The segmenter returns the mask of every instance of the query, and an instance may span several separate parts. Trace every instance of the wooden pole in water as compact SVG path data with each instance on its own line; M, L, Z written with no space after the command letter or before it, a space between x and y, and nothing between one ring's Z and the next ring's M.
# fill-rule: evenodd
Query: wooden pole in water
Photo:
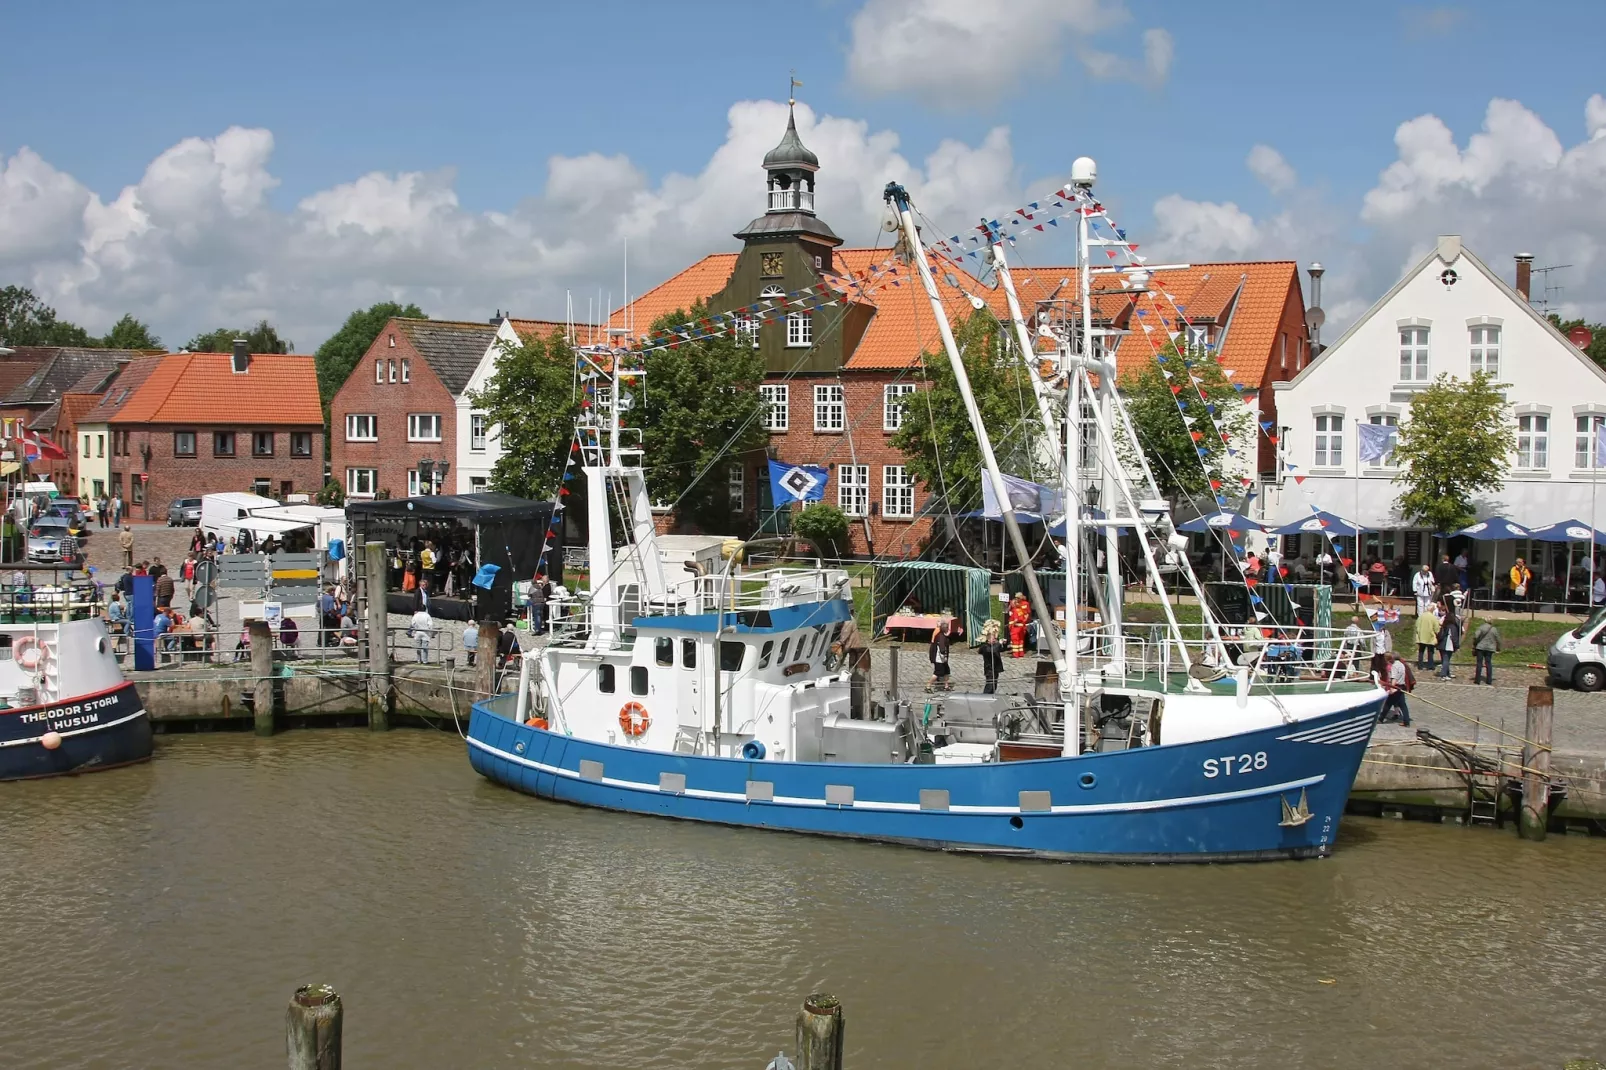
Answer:
M490 698L495 692L495 676L500 630L495 621L487 620L479 622L476 658L475 689L478 697L482 699Z
M888 685L889 695L896 702L900 697L899 660L901 648L901 643L892 643L889 647L890 658L889 663Z
M1549 806L1550 770L1554 704L1553 689L1538 685L1529 687L1527 702L1525 740L1523 751L1522 803L1519 818L1519 833L1525 839L1541 841L1546 838Z
M258 620L250 622L248 630L252 673L254 680L253 704L255 733L260 736L271 736L274 731L273 672L273 643L272 630L266 621Z
M363 546L366 593L366 630L368 642L369 686L367 692L368 727L375 731L389 730L388 715L391 685L388 626L388 567L386 549L384 542L370 541Z
M308 985L298 988L289 1003L286 1015L286 1039L289 1070L340 1070L344 1005L337 993L329 985Z
M842 1070L844 1021L843 1010L840 1000L828 994L817 993L809 996L804 1002L797 1018L796 1041L798 1051L797 1070Z

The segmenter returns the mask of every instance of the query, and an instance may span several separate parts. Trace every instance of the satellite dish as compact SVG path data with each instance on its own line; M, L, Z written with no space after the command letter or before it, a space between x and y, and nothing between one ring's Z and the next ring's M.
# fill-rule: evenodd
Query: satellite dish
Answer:
M1307 322L1309 327L1319 329L1325 324L1325 313L1323 309L1318 306L1312 306L1307 311Z

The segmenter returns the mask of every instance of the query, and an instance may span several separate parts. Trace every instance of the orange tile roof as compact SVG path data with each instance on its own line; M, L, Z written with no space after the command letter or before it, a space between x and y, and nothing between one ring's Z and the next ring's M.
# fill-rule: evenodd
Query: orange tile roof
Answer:
M309 355L253 354L247 372L234 373L231 354L177 353L152 358L154 365L108 422L118 424L270 424L282 426L317 426L323 423L313 357Z
M636 338L648 332L654 322L662 316L681 310L689 310L697 301L705 301L724 288L736 263L738 253L711 254L643 294L611 314L608 326L630 327ZM581 328L582 341L586 341L585 329Z
M515 332L521 336L532 335L540 339L544 339L553 335L563 333L568 329L568 325L562 322L541 320L515 319L508 319Z

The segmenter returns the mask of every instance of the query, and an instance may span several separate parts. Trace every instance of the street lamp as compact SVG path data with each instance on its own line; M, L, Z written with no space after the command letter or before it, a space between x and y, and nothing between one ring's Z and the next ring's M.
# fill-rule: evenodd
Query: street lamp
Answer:
M435 463L432 459L426 458L418 460L417 467L418 477L417 484L421 494L430 494L433 490L434 467Z
M436 488L437 493L444 491L447 477L449 473L451 466L450 462L444 458L435 462L437 477L439 482Z

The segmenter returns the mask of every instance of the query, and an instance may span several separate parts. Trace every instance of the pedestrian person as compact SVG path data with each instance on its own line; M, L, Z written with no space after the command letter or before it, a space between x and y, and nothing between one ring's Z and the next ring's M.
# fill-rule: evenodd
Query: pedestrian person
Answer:
M928 694L936 690L952 691L950 658L951 650L951 642L948 623L945 621L934 630L928 649L928 659L932 665L932 676L925 689Z
M125 568L131 568L133 564L134 538L130 525L124 524L119 537L119 543L122 555L122 563Z
M1440 592L1448 591L1452 585L1459 582L1460 576L1448 553L1443 553L1439 564L1434 568L1433 575L1435 585Z
M1417 613L1419 617L1426 611L1436 596L1434 579L1428 564L1424 562L1417 573L1412 578L1412 590L1416 600Z
M165 609L171 607L175 592L175 583L171 576L164 567L155 576L154 591L157 606Z
M466 663L468 667L474 667L476 663L476 655L478 647L478 623L470 619L462 634L462 647L466 656Z
M538 570L532 582L529 598L529 618L531 635L541 635L545 629L545 614L550 594L550 585L546 579L544 572Z
M1437 639L1437 648L1440 653L1439 675L1444 679L1453 679L1452 666L1452 654L1461 647L1462 626L1456 607L1448 595L1444 602L1442 619Z
M1502 650L1502 638L1496 625L1486 617L1480 623L1473 637L1473 644L1475 660L1474 684L1483 683L1493 686L1492 662L1493 654Z
M103 494L96 497L96 508L98 524L99 528L103 529L107 528L109 507L107 500Z
M115 528L121 526L124 512L124 505L120 491L113 496L111 509L112 525Z
M1523 558L1519 557L1510 570L1508 576L1510 583L1512 596L1515 600L1524 601L1530 597L1530 591L1533 577Z
M430 582L427 577L420 576L413 592L413 608L415 613L419 611L430 612L431 604Z
M1015 658L1023 658L1025 654L1026 630L1032 619L1032 609L1024 593L1018 593L1008 606L1007 619L1011 656Z
M1456 556L1453 562L1457 572L1457 579L1462 589L1467 591L1471 590L1469 567L1469 560L1464 547Z
M1431 670L1435 668L1435 651L1438 645L1440 631L1442 626L1437 603L1429 603L1425 611L1421 612L1417 618L1415 629L1415 635L1417 646L1417 656L1416 665L1418 669Z
M1398 711L1398 723L1409 728L1411 721L1406 696L1415 687L1415 678L1407 664L1391 652L1386 657L1387 671L1381 682L1387 694L1380 709L1379 723L1388 723L1397 719L1390 711Z
M1363 618L1359 615L1353 615L1344 633L1343 649L1348 655L1340 660L1340 668L1349 669L1359 665L1363 658L1369 657L1371 645L1368 637L1371 630L1363 626Z
M998 681L1002 671L1005 645L1000 639L1000 624L994 620L988 620L984 625L980 634L980 641L977 649L982 661L984 676L983 694L996 694Z
M1371 671L1381 680L1387 671L1387 655L1393 652L1393 640L1392 633L1386 624L1379 620L1373 623L1374 632L1372 639L1372 656Z
M417 608L410 619L409 633L414 640L417 660L421 665L429 663L430 642L434 626L433 620L427 608Z

